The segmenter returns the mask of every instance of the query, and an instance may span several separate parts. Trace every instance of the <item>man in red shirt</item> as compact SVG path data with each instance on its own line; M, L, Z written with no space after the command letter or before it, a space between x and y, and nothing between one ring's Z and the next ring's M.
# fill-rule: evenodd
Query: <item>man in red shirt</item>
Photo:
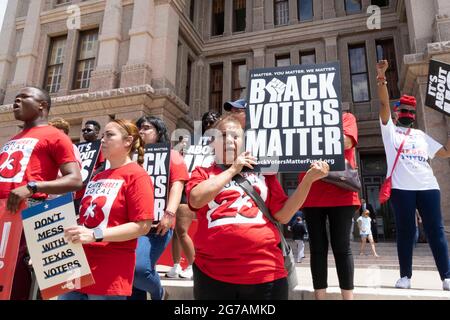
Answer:
M16 212L23 200L28 199L29 204L45 200L49 194L62 194L80 189L82 184L79 166L76 160L70 138L57 129L48 125L48 116L51 104L51 99L47 92L37 87L25 87L17 94L13 106L14 118L24 122L22 131L10 139L0 150L0 199L7 199L7 209L12 212ZM25 240L22 236L12 290L11 299L19 299L24 300L28 299L31 283L31 279L25 259L27 255ZM57 178L59 170L62 174L61 178Z

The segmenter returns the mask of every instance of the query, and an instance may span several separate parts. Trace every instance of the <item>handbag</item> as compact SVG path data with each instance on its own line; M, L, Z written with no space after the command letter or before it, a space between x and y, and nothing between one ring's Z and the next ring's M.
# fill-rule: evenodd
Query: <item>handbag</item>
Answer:
M331 172L324 178L322 178L322 181L335 185L341 188L355 192L359 192L361 188L361 184L358 172L358 170L351 167L350 163L345 159L345 171L335 171Z
M380 204L382 204L388 201L391 195L392 183L392 175L394 170L396 166L401 152L408 136L411 130L411 128L409 128L406 133L406 135L403 141L398 150L397 154L390 176L386 178L382 185L381 184L379 195L379 200Z
M254 201L265 216L270 221L276 226L279 232L281 240L280 244L284 259L284 266L288 274L287 279L290 291L294 289L298 284L298 280L296 270L294 257L293 250L287 242L283 234L282 229L282 225L273 218L270 214L268 209L260 195L255 191L253 187L248 180L241 175L239 173L232 178Z

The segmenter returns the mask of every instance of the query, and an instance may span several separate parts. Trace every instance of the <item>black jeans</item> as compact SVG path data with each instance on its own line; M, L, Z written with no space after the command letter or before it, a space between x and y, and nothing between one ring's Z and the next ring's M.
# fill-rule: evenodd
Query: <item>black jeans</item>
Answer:
M288 300L288 285L287 278L279 279L271 282L260 284L245 285L228 283L219 281L212 278L203 273L194 263L193 268L194 294L194 299L197 300Z
M326 227L326 221L328 216L330 234L330 240L336 265L340 288L346 290L352 290L354 287L354 267L353 258L350 246L350 232L354 213L357 207L353 206L344 206L340 207L328 207L306 208L303 210L307 224L309 235L309 239L311 262L311 270L314 289L323 289L327 288L327 274L328 268L327 264L328 248L328 239Z

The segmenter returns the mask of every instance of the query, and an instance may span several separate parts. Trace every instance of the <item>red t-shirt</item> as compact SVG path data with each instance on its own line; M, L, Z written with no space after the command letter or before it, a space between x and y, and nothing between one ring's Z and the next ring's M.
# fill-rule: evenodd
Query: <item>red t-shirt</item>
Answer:
M325 207L348 206L353 205L360 206L360 200L357 192L350 191L319 180L313 183L307 198L302 207ZM353 148L344 151L345 159L350 163L353 168L356 166L355 153L355 148L358 141L358 131L355 117L350 113L343 113L343 125L344 135L349 136L353 141ZM300 173L298 177L300 183L306 173Z
M178 181L185 181L189 180L189 174L186 165L182 156L178 151L171 149L170 157L169 180L169 190L173 182Z
M219 193L214 200L200 209L190 208L197 213L198 227L194 240L196 255L195 263L201 271L210 277L220 281L237 284L259 284L273 281L287 276L284 266L284 259L279 245L280 241L280 235L275 225L267 219L254 202L235 182L231 181ZM247 178L265 202L271 214L278 212L283 206L287 198L275 175L258 175L251 172L242 174ZM212 176L220 174L222 170L214 164L208 168L198 167L192 172L191 177L186 187L186 194L189 202L190 193L198 184Z
M8 198L10 191L31 181L51 181L56 179L61 165L71 162L77 162L74 152L72 143L69 137L56 128L47 126L38 126L24 130L9 140L0 150L0 199ZM35 193L32 198L46 198L48 194L42 193Z
M133 162L119 168L106 170L93 177L86 187L86 191L81 201L80 210L80 223L89 228L99 227L104 229L132 222L153 219L153 205L154 199L153 185L146 171L137 164ZM104 295L131 295L136 259L135 251L137 244L137 239L120 242L97 242L83 245L95 281L94 285L83 288L79 291L87 294Z

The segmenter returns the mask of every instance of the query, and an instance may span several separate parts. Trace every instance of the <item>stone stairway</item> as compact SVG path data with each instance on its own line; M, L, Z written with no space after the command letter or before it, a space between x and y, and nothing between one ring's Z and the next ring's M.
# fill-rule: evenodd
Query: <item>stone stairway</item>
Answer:
M355 270L355 299L368 300L450 300L450 291L442 291L442 286L432 254L428 244L419 243L414 251L412 289L406 290L393 288L395 283L399 276L399 268L396 248L396 244L392 242L380 242L375 245L380 258L375 258L370 255L370 248L366 247L367 255L359 256L359 249L360 243L355 241L351 245L354 256ZM305 259L296 265L299 280L299 284L290 295L290 299L297 300L314 300L314 293L309 262L309 244L305 242ZM160 273L162 285L168 290L171 300L193 300L192 290L193 284L192 280L178 279L167 279L164 274L170 269L166 266L156 266ZM334 261L330 248L328 259L328 294L329 299L340 299L340 291ZM296 247L293 242L291 243L295 253Z

